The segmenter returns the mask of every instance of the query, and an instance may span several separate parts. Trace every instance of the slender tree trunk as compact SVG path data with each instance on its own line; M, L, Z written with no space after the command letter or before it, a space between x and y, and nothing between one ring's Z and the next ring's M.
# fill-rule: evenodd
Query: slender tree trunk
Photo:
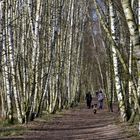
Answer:
M140 115L140 106L138 96L140 93L140 79L139 75L140 71L140 39L138 29L138 27L134 19L134 18L133 14L134 16L132 9L130 5L130 1L128 0L121 0L122 5L124 13L125 13L125 15L129 29L130 34L130 38L132 42L134 48L133 51L134 51L134 55L137 59L138 76L138 80L137 93L134 94L138 110L138 111Z
M139 35L140 37L140 0L138 0L138 25Z
M7 30L8 39L9 47L9 58L11 73L11 82L13 90L13 92L15 100L16 107L18 119L19 122L22 123L22 119L21 108L19 102L19 95L18 91L19 92L16 86L16 77L14 60L15 56L13 55L15 55L14 50L14 44L13 39L14 41L13 36L14 38L13 34L12 19L13 18L15 18L10 16L13 16L13 9L10 7L8 6L13 4L10 1L10 3L7 3L8 8L7 15L8 13L7 21L8 25Z
M112 47L113 63L114 67L115 81L116 90L119 104L120 112L121 117L123 121L126 121L127 120L126 116L127 118L126 114L125 105L123 98L123 96L121 88L121 81L119 77L118 66L118 60L116 50L115 51L114 47ZM115 41L116 40L115 31L116 31L115 26L115 13L113 4L112 0L109 0L110 16L111 27L112 37Z

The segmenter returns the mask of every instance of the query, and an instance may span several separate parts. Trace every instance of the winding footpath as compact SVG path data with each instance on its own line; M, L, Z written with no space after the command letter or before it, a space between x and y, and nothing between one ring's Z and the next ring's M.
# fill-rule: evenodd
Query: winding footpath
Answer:
M28 127L28 131L27 131L21 136L6 138L0 138L0 139L7 140L9 139L14 140L137 140L136 138L131 135L133 134L124 133L124 128L123 128L119 125L116 123L117 117L117 112L111 113L107 111L107 109L100 110L95 114L94 114L92 109L87 109L84 103L81 105L75 108L68 110L64 110L63 113L54 115L53 119L46 121L42 119L37 119L27 126Z

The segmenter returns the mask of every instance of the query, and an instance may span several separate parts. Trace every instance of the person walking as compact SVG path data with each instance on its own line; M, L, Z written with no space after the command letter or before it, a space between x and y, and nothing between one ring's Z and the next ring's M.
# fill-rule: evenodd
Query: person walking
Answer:
M102 91L100 90L98 94L98 103L99 109L103 109L103 107L104 95Z
M90 109L91 108L92 96L90 92L86 93L86 99L87 107Z

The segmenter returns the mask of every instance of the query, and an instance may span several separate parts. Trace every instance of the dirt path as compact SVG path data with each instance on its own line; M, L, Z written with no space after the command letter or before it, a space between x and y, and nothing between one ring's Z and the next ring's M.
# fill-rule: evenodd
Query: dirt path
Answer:
M47 122L43 120L36 120L29 125L28 124L28 128L29 130L22 136L20 136L12 139L15 140L17 139L20 140L48 140L136 140L136 138L134 138L129 134L124 133L123 128L122 128L118 125L116 125L115 120L116 122L117 113L110 113L105 109L97 112L97 114L93 113L92 109L87 109L82 103L82 105L76 108L65 111L64 111L63 115L56 115L53 119L48 122Z

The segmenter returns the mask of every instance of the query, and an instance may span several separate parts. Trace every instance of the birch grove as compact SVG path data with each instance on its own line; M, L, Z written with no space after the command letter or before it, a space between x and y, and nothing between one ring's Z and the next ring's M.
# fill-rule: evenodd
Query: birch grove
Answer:
M34 2L30 0L16 1L10 1L4 0L0 2L1 20L0 26L1 30L0 40L1 42L1 81L1 100L2 116L12 122L15 118L20 123L24 123L33 119L33 117L41 115L43 110L50 113L69 107L77 100L79 92L81 69L81 55L82 49L81 45L86 17L85 11L87 7L86 1L77 1L73 0L69 1L53 0L52 1L48 0L44 1L42 0L38 0Z
M44 113L54 113L63 109L69 108L74 106L85 99L85 93L89 91L93 93L97 90L102 89L105 94L107 104L110 111L113 111L113 104L117 102L119 108L120 116L123 121L128 121L133 122L136 117L140 115L140 41L140 4L139 0L132 1L126 0L55 0L38 0L34 1L30 0L1 0L0 3L0 106L1 110L0 114L2 118L12 123L16 120L20 123L26 123L40 116Z

